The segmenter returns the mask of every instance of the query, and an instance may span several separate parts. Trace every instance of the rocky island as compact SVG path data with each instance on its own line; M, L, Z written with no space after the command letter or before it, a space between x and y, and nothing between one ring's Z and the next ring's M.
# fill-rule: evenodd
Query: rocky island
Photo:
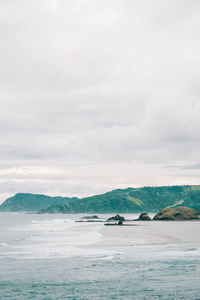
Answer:
M162 209L157 213L153 219L154 220L171 220L175 221L190 220L200 220L200 213L192 208L180 206L175 208L169 207L167 207Z
M149 215L145 212L143 212L143 214L142 212L137 220L138 221L151 221L151 219Z

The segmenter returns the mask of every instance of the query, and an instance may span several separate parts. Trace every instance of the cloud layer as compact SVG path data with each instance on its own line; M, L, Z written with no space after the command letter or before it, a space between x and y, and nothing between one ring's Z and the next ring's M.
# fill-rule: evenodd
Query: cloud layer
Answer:
M199 183L200 117L200 90L199 86L200 70L200 2L196 0L167 1L151 0L134 1L111 0L107 1L89 0L75 0L71 1L57 0L6 1L2 0L0 4L0 61L1 65L0 78L0 201L9 195L18 192L28 192L83 196L101 192L118 187L149 185Z

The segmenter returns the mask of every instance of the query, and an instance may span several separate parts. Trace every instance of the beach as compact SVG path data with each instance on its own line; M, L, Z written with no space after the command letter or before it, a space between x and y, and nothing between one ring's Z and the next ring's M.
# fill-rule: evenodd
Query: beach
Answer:
M0 213L0 220L1 229L0 234L0 287L1 299L137 299L199 299L200 290L199 285L200 267L200 238L199 234L200 222L196 221L174 222L151 221L147 222L132 222L137 226L104 226L104 223L78 223L74 222L84 215L44 215L16 213ZM138 215L123 215L127 218L133 219ZM107 218L112 214L100 216Z

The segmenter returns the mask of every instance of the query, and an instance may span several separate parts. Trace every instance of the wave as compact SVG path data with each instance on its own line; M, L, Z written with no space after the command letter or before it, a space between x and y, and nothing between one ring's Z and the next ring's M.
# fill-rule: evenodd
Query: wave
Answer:
M0 246L3 247L8 247L10 246L6 243L0 243Z

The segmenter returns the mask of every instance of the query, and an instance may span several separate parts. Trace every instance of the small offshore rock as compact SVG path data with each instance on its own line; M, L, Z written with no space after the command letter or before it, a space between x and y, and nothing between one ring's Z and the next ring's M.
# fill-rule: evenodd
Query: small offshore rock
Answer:
M82 219L98 219L98 216L96 215L92 215L94 216L84 216L80 218Z
M108 218L107 221L125 221L125 218L121 216L118 214L113 217Z
M149 215L145 212L143 212L143 214L142 212L137 220L140 221L151 221L151 219Z

